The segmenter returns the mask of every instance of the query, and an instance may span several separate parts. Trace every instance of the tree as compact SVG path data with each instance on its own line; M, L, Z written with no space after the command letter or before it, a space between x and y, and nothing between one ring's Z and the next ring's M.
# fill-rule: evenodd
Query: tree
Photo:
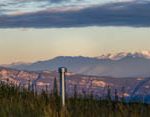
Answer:
M108 86L107 91L107 99L110 100L111 100L111 90L110 86Z
M58 90L56 76L54 79L53 88L53 92L54 96L57 96L58 94Z
M116 88L115 91L115 101L118 101L118 92Z

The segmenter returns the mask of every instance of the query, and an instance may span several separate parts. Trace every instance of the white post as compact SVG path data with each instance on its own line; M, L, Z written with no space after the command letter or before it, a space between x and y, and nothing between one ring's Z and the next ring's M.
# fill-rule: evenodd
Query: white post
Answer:
M67 72L67 68L63 67L61 67L59 68L60 80L60 95L62 99L62 105L64 108L65 104L65 94L66 92L65 89L66 91L65 86L66 88L65 83L65 73Z

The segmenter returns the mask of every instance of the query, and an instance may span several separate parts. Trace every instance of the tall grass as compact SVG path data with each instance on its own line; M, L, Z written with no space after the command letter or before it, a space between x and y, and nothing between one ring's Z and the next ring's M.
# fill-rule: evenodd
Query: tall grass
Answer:
M81 96L77 95L76 90L74 96L75 97L67 97L66 100L66 106L62 108L61 106L61 102L57 89L54 89L52 94L48 94L48 93L44 91L40 94L38 94L32 91L26 90L28 89L21 88L11 85L8 86L7 84L0 83L0 117L150 117L150 105L141 103L128 103L116 101L112 101L110 98L110 94L108 99L104 100L99 99L95 99L92 95L87 95ZM53 88L57 87L56 81L55 83L54 81L55 87Z

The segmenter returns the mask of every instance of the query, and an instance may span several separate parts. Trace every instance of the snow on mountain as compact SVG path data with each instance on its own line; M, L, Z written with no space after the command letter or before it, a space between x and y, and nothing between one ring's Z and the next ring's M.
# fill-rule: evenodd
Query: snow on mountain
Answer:
M109 54L98 56L100 57L96 57L96 58L101 59L105 59L118 60L123 58L129 54L130 53L121 52L120 53L114 54L109 53Z
M140 51L142 52L138 52L132 53L122 52L115 54L110 54L110 53L105 55L101 55L101 56L95 58L101 59L105 59L118 60L128 56L130 56L134 58L138 57L142 57L145 58L150 59L150 51Z

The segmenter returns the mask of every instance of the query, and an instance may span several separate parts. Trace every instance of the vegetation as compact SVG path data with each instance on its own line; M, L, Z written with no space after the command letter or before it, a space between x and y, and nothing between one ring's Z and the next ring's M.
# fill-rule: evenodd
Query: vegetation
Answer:
M68 97L66 100L66 107L61 107L61 103L60 98L57 94L59 92L55 89L53 90L53 94L48 94L44 91L40 94L34 93L36 92L25 90L27 89L22 89L12 85L8 85L1 83L0 86L0 117L150 117L150 105L146 104L138 103L128 103L116 101L111 101L109 96L109 98L105 100L98 99L94 99L92 95L86 96L87 95L81 96L77 96L77 93L74 94L74 97L70 98ZM55 88L57 85L55 81L54 83Z

